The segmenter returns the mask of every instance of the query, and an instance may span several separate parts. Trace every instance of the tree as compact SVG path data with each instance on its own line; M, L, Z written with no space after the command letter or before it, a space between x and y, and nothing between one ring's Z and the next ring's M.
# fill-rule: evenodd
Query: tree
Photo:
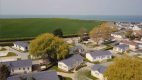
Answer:
M125 36L131 40L135 39L135 35L134 37L133 32L132 30L128 30L125 32Z
M55 29L53 32L54 35L59 37L63 37L63 33L62 29L58 28L59 29Z
M117 31L117 28L113 26L112 27L109 23L105 22L103 23L99 26L92 29L89 34L90 35L90 39L91 38L98 44L99 41L101 40L105 40L110 39L111 35L109 35L113 32Z
M81 28L79 31L80 41L82 41L87 38L88 38L87 31L85 28Z
M108 80L142 80L142 60L137 58L131 57L121 57L123 58L119 58L115 59L114 63L109 66L105 72L105 76L106 76Z
M0 80L7 80L7 76L8 78L10 76L10 72L9 69L6 65L0 64Z
M50 60L55 60L55 61L63 59L67 57L69 52L69 48L67 47L69 47L67 43L62 39L53 35L53 34L46 33L44 34L43 34L39 36L35 39L31 41L29 48L30 55L33 57L38 58L44 58L44 59L48 58Z
M98 43L101 39L102 38L101 35L102 33L99 27L96 28L95 28L90 32L90 36L97 44L98 46Z

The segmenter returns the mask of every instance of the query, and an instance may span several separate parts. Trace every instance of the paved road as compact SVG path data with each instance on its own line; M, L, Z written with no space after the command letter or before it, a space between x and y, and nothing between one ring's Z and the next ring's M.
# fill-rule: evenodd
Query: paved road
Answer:
M5 48L10 52L13 52L17 54L17 56L21 57L22 60L28 59L28 52L20 52L10 47L6 46Z

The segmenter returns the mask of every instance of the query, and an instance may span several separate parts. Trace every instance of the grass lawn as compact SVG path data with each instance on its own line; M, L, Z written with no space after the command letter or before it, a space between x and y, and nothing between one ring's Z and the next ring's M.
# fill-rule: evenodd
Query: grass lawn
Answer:
M24 19L0 19L0 38L2 39L11 38L15 38L30 37L34 37L40 34L48 32L53 32L55 29L60 28L63 30L64 35L78 34L77 33L79 32L80 28L86 28L89 32L92 28L96 27L101 24L101 21L89 20L83 20L71 19L55 18L26 18Z
M88 80L88 78L93 80L97 80L97 78L96 78L91 75L91 71L87 69L82 70L78 71L76 75L74 76L79 80L86 80L84 79Z
M89 62L95 64L100 64L100 62L98 61L92 62L86 58L84 58L84 61Z
M4 48L1 48L0 51L6 51L8 49Z
M87 77L93 80L97 80L97 78L92 76L91 73L91 71L86 71L86 73L85 73Z
M5 56L1 56L0 58L5 57L17 56L16 53L11 52L7 52L9 53Z
M9 51L6 57L13 56L17 56L16 53L10 52Z

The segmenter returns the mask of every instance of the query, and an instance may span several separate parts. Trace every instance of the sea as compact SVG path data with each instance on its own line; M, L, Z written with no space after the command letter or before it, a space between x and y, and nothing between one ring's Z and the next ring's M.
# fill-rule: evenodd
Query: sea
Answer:
M122 22L142 22L142 15L140 16L135 16L121 15L0 15L0 19L3 19L7 18L5 19L18 18L69 18L73 19L88 20L94 20L107 21Z

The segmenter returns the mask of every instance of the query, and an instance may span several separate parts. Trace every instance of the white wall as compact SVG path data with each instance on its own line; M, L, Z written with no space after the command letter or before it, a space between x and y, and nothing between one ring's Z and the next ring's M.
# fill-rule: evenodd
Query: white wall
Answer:
M27 67L14 68L11 69L11 75L16 74L24 74L26 72L27 73L32 72L32 70L31 66ZM24 70L24 68L25 68L25 69ZM29 68L29 69L28 70L28 68Z
M86 57L89 61L93 62L94 61L90 54L91 53L86 53Z
M100 80L105 80L103 76L103 74L102 74L97 71L91 71L91 75L99 79Z
M63 63L62 62L58 62L58 68L59 68L65 71L69 71L71 69Z
M86 58L92 62L96 61L100 61L110 59L113 57L110 55L104 56L106 57L98 56L97 58L93 58L89 53L86 53Z

